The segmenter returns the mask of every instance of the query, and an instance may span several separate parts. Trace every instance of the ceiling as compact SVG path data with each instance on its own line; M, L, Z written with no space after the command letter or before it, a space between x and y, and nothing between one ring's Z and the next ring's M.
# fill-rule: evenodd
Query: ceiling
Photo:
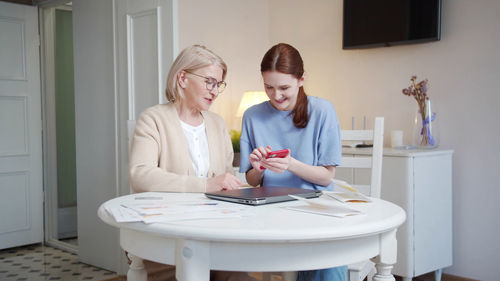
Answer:
M70 2L70 0L64 1L66 0L0 0L1 1L14 3L19 4L35 6L42 4L49 3L53 3L51 2L57 3L61 3Z
M8 2L20 4L29 5L35 5L37 4L33 2L37 2L33 0L3 0L4 2Z

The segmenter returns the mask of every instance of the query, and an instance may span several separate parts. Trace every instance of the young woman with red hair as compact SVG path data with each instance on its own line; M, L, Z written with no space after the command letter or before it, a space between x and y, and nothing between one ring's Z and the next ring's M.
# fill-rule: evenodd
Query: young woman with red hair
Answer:
M333 190L332 180L335 174L335 167L341 163L341 145L339 124L334 107L330 102L324 99L306 95L303 86L305 79L303 61L298 51L290 45L281 43L272 47L264 56L261 63L261 72L266 93L270 100L249 108L244 114L242 124L242 132L240 142L241 159L240 172L245 172L248 183L254 186L260 185L273 186L291 186L300 188L324 190ZM299 272L298 280L330 281L346 280L347 266L333 268ZM283 158L266 158L269 152L282 149L289 149L289 153Z

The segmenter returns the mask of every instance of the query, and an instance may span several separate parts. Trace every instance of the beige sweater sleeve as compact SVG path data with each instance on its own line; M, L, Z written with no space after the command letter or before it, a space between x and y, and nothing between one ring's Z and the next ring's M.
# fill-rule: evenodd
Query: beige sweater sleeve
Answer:
M234 157L234 153L232 143L229 132L228 131L226 127L225 128L225 134L226 136L224 148L225 150L225 170L226 172L234 175L233 161Z

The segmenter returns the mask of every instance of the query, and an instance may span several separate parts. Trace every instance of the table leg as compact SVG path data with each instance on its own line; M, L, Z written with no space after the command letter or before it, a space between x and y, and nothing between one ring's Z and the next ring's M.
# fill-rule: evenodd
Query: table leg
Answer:
M210 277L210 244L207 242L196 241L180 239L176 241L176 251L175 255L176 267L176 277L178 281L209 281Z
M128 256L131 261L131 264L129 265L129 269L127 273L127 280L130 281L147 281L147 272L144 266L143 261L142 259L128 252Z
M439 269L434 272L435 276L435 281L441 281L442 275L442 269Z
M377 272L373 278L374 281L395 281L395 279L391 272L394 264L396 264L397 250L396 230L391 231L380 235L380 254L373 260L376 262L376 266Z
M393 265L389 265L380 263L378 263L375 265L377 272L373 278L373 281L395 281L395 279L391 272Z

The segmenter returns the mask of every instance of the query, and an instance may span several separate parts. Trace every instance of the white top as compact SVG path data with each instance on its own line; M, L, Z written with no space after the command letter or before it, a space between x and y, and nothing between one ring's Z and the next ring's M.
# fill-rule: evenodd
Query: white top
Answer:
M453 153L453 149L444 148L438 147L440 148L424 149L401 149L384 147L383 152L383 156L404 157L418 157L423 156L445 154L449 154ZM372 155L372 148L358 148L342 147L342 154L368 155Z
M205 128L205 122L198 126L192 126L182 121L180 121L185 136L187 141L189 152L191 157L192 163L195 173L197 177L207 177L209 168L209 151L206 131Z

